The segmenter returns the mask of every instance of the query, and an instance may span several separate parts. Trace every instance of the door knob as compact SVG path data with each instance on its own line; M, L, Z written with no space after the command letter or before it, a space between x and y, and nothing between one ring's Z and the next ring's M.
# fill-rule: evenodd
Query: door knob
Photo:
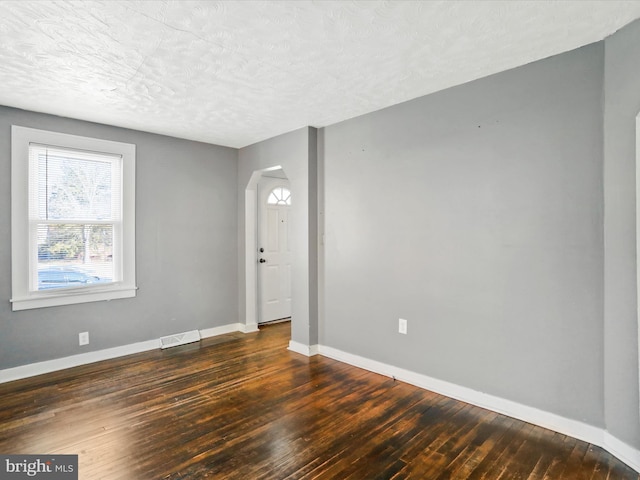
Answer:
M264 258L260 258L259 261L261 263L266 263L266 260Z

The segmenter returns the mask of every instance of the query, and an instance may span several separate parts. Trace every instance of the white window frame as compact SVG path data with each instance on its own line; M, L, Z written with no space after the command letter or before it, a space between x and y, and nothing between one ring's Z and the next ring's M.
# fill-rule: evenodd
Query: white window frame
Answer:
M11 214L12 294L11 302L13 311L133 297L136 295L135 250L135 145L124 143L41 130L13 125L12 130ZM122 276L121 281L74 290L68 289L53 289L42 291L30 291L30 282L33 277L32 269L37 268L37 246L33 246L29 239L29 146L32 143L122 156L122 249L121 254Z

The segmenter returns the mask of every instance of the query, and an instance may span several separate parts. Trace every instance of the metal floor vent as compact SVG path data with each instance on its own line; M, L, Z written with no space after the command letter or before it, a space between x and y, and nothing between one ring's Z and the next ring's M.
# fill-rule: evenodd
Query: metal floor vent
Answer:
M163 349L167 348L199 341L201 337L200 336L200 332L197 330L190 331L162 337L160 339L160 348Z

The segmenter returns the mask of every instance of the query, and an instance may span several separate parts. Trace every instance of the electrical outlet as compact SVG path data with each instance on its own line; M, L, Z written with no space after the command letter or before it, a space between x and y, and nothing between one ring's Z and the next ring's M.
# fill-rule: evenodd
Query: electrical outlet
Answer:
M83 332L79 333L79 344L80 346L89 344L89 332Z
M407 333L408 321L405 319L400 318L399 320L398 329L399 333L404 334L406 335Z

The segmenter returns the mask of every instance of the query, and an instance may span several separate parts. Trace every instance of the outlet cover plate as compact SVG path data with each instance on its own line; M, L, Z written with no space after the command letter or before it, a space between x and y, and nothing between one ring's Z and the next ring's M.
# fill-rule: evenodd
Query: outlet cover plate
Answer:
M399 333L404 334L406 335L407 333L408 321L405 319L400 318L399 320L398 329Z

